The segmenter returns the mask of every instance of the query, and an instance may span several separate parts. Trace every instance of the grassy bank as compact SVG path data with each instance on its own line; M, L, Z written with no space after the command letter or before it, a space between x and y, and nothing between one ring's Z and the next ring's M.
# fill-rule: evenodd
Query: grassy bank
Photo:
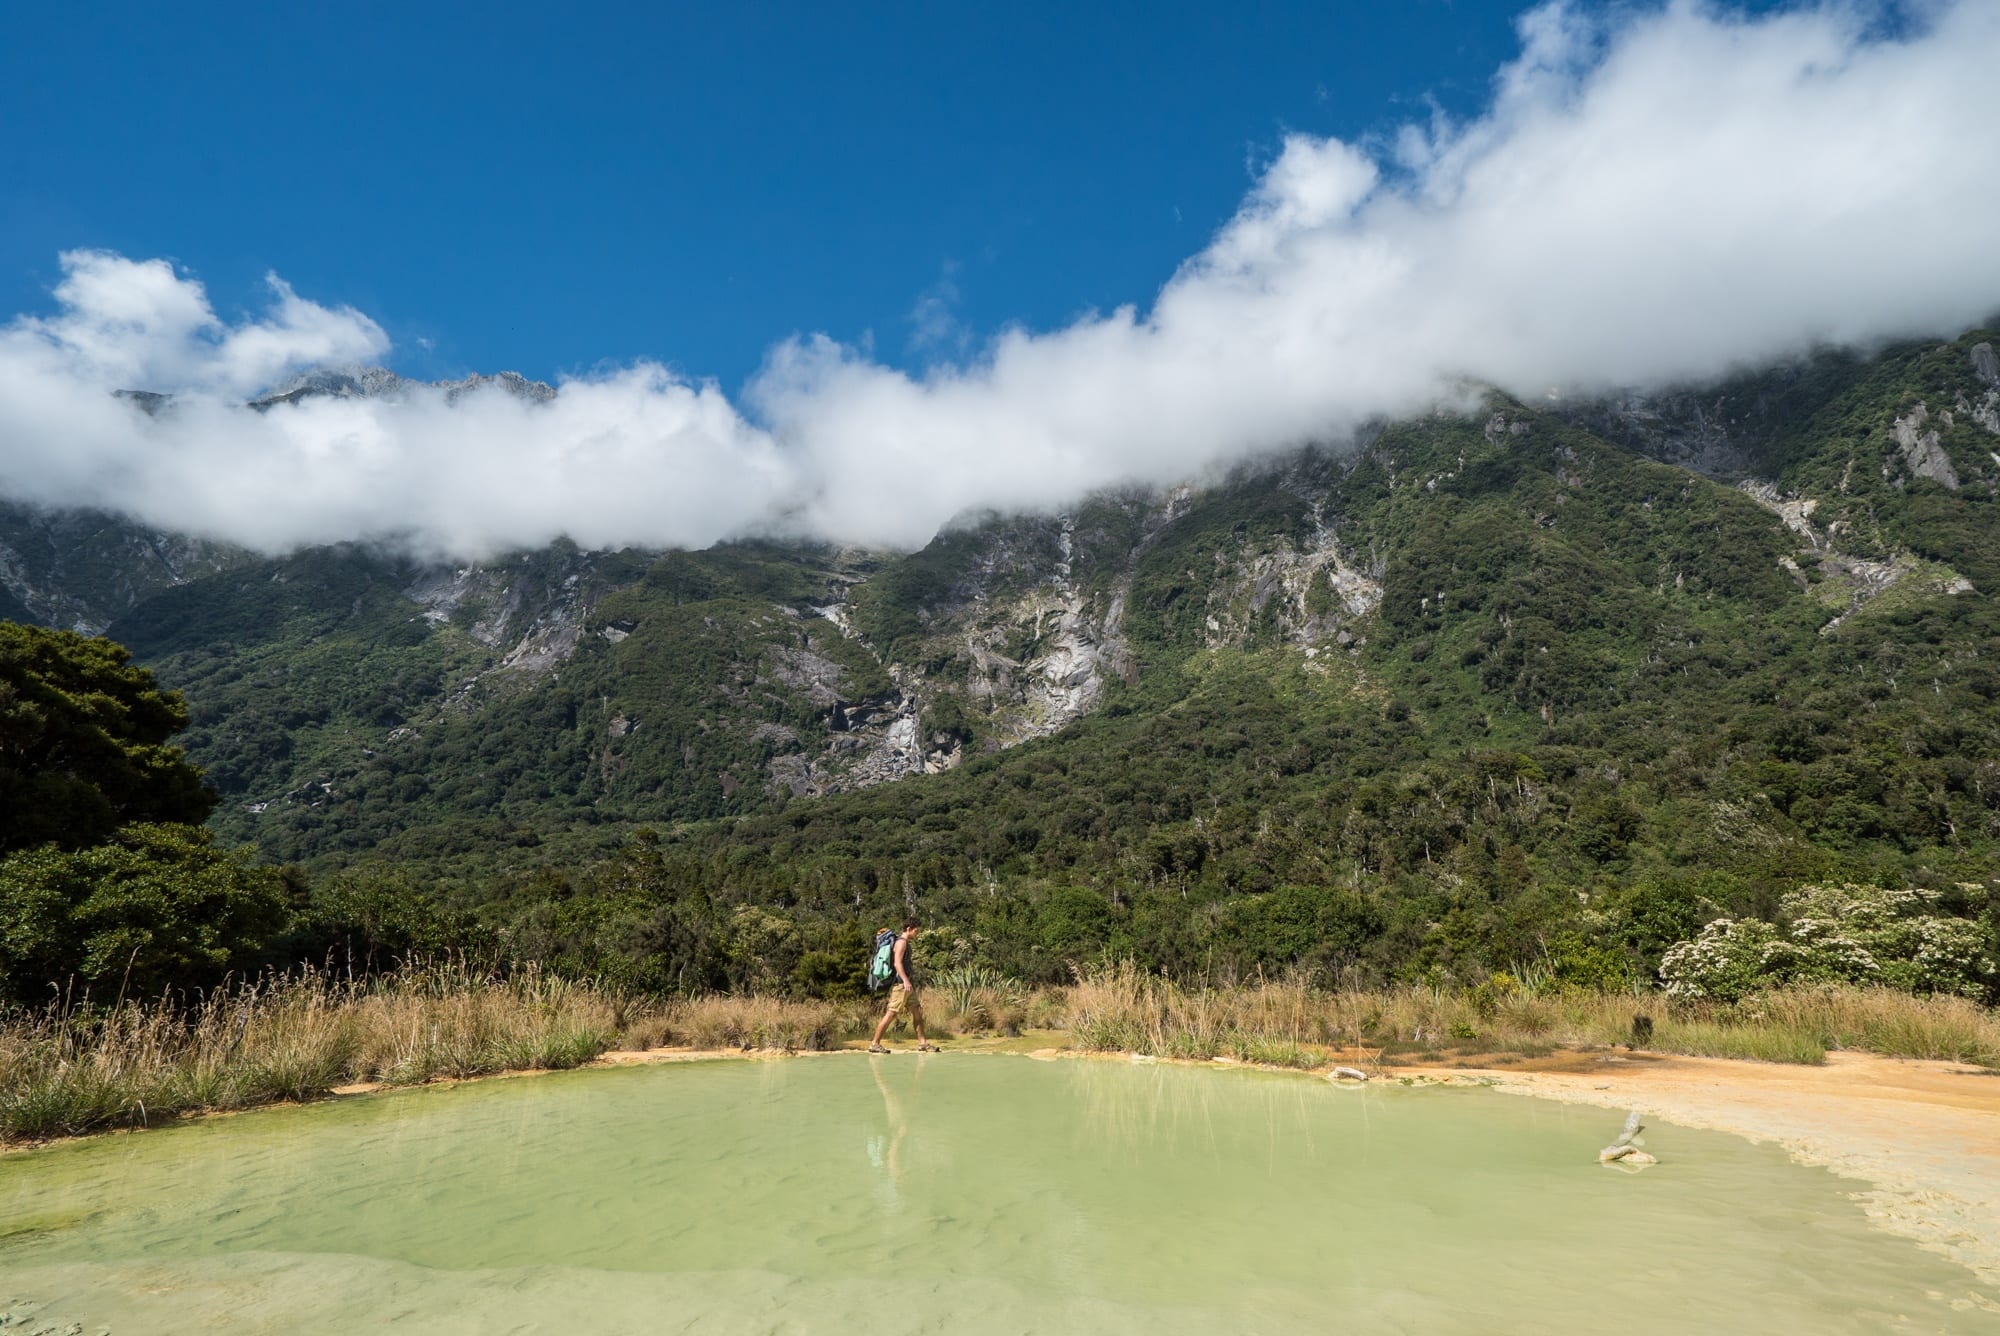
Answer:
M616 1047L817 1050L835 1047L872 1026L868 1005L722 996L666 1001L639 998L607 987L524 971L502 981L443 966L352 984L319 973L262 980L195 1002L123 1003L109 1010L53 1006L41 1011L0 1012L0 1141L34 1140L165 1121L180 1115L318 1098L341 1086L370 1083L398 1086L500 1073L575 1068Z
M1819 1064L1830 1049L1864 1050L1889 1056L1953 1060L2000 1067L2000 1015L1960 998L1915 996L1883 989L1832 987L1775 992L1732 1007L1679 1003L1669 1006L1663 997L1521 986L1466 989L1321 990L1290 981L1227 989L1192 989L1124 968L1096 972L1067 990L1069 1039L1075 1047L1207 1059L1223 1056L1301 1068L1325 1065L1337 1053L1365 1053L1375 1060L1433 1060L1476 1055L1541 1055L1562 1048L1627 1044L1679 1055Z
M65 1009L0 1014L0 1141L33 1140L167 1120L183 1114L314 1098L355 1082L401 1085L503 1072L575 1067L615 1047L825 1050L869 1033L877 1004L722 996L658 1002L530 971L499 981L438 967L355 985L318 974L262 981L188 1005L125 1003L109 1011ZM1287 981L1223 989L1183 987L1127 967L1096 971L1066 989L1027 990L991 974L967 970L941 977L925 995L934 1035L1017 1032L1024 1027L1066 1030L1071 1047L1314 1068L1339 1060L1364 1062L1490 1060L1635 1041L1635 1015L1652 1021L1642 1048L1692 1055L1816 1064L1833 1047L2000 1066L2000 1015L1965 1001L1853 988L1793 990L1734 1007L1666 1006L1662 998L1534 988L1325 990Z
M438 968L352 986L318 974L258 982L190 1005L125 1003L107 1012L60 1008L12 1013L0 1025L0 1138L35 1139L159 1121L188 1112L237 1109L276 1101L314 1098L344 1084L369 1081L397 1085L507 1071L572 1067L591 1060L618 1038L621 1020L619 999L589 985L528 973L497 983Z

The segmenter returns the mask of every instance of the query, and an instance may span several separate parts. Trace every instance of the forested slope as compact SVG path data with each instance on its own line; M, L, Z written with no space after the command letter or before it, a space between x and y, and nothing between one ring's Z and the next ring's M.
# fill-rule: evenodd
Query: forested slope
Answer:
M723 972L753 937L760 957L822 970L845 922L914 904L953 925L961 954L1028 977L1061 977L1069 962L1108 950L1181 972L1309 964L1379 973L1480 970L1538 958L1601 982L1651 968L1661 949L1718 912L1769 912L1786 889L1823 878L1935 884L1956 912L1988 916L2000 780L1994 603L1964 572L1991 569L1994 475L1973 338L1865 363L1844 359L1773 373L1760 401L1787 432L1744 436L1744 458L1778 474L1748 489L1645 457L1562 416L1498 400L1483 413L1394 425L1356 455L1302 455L1178 497L1109 500L1062 523L1070 582L1118 612L1103 703L1057 736L974 758L953 772L725 821L668 824L592 873L575 857L470 856L444 860L471 905L539 860L558 868L494 909L530 928L538 950L603 969L702 956ZM992 668L954 618L986 584L1057 579L1046 526L996 519L949 537L871 584L880 639L945 685L977 686ZM1952 402L1952 418L1908 446L1906 423L1928 396Z
M1839 354L1648 398L1528 405L1493 395L1479 410L1390 424L1353 449L1302 452L1172 492L1100 496L1059 517L972 516L908 556L753 543L673 555L552 550L451 571L356 549L237 559L132 600L111 627L190 698L190 750L225 794L216 827L308 869L388 935L506 933L519 950L657 985L843 978L863 927L910 904L950 928L940 951L1037 979L1104 950L1188 974L1291 965L1460 976L1535 958L1599 983L1631 975L1717 912L1765 912L1801 881L1847 879L1938 886L1953 912L1989 919L2000 811L1999 368L1988 332L1865 358Z

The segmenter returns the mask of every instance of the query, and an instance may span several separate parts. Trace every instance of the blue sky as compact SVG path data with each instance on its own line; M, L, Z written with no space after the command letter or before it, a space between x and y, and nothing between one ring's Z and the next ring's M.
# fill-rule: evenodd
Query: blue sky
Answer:
M1287 130L1354 138L1424 116L1427 98L1462 116L1487 100L1495 68L1516 53L1515 4L1454 0L1194 5L1151 3L342 6L91 4L16 7L0 57L0 298L9 312L47 307L61 249L89 247L171 258L203 280L222 313L262 303L262 275L274 269L312 300L356 305L386 326L402 370L435 375L510 367L543 377L648 357L735 387L777 339L822 330L900 366L955 349L911 318L918 305L984 333L1012 320L1050 328L1087 309L1144 301L1226 221Z
M1964 333L2000 309L2000 139L1979 116L2000 63L2000 3L1988 0L1475 4L1401 0L1364 6L737 6L629 13L320 11L76 7L12 15L0 79L0 498L99 508L268 550L363 538L455 560L533 547L565 534L588 547L694 545L771 532L907 548L969 510L1058 510L1105 486L1169 486L1308 443L1339 449L1372 420L1473 406L1477 385L1537 401L1699 384L1818 348ZM420 378L513 368L561 384L551 402L423 390L254 411L245 400L301 367L381 360ZM169 392L173 411L149 415L118 390Z

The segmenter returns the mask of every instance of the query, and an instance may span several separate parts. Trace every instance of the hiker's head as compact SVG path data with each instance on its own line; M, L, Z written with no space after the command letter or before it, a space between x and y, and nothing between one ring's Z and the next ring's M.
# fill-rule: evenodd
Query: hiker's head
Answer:
M903 926L903 936L914 937L921 929L921 925L915 918L905 919Z

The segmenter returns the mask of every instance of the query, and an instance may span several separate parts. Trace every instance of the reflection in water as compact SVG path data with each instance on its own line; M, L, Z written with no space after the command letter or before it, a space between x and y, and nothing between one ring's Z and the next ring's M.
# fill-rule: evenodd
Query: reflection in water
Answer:
M39 1301L35 1325L139 1333L350 1331L396 1322L424 1331L1103 1331L1147 1336L1246 1331L1374 1331L1848 1332L1982 1330L1970 1276L1870 1228L1839 1182L1744 1141L1656 1125L1647 1135L1662 1164L1637 1178L1599 1170L1593 1155L1616 1128L1602 1112L1472 1091L1345 1090L1300 1077L1102 1062L1043 1063L962 1055L897 1055L586 1072L272 1111L0 1159L0 1293ZM1598 1265L1608 1238L1644 1238L1644 1266Z
M902 1149L909 1127L902 1100L885 1079L882 1067L887 1060L883 1055L870 1054L867 1059L872 1078L883 1100L887 1133L871 1135L868 1139L868 1157L872 1167L877 1171L882 1188L881 1196L884 1208L894 1208L899 1202L899 1187L903 1176ZM912 1096L921 1077L922 1066L928 1055L918 1053L913 1064Z
M1175 1066L1114 1061L1080 1061L1063 1064L1081 1116L1097 1141L1130 1157L1155 1154L1162 1146L1178 1157L1221 1155L1214 1116L1220 1101L1232 1126L1248 1115L1262 1131L1262 1161L1268 1171L1318 1157L1315 1132L1326 1090L1306 1080L1244 1071L1234 1080L1188 1079L1189 1071Z

